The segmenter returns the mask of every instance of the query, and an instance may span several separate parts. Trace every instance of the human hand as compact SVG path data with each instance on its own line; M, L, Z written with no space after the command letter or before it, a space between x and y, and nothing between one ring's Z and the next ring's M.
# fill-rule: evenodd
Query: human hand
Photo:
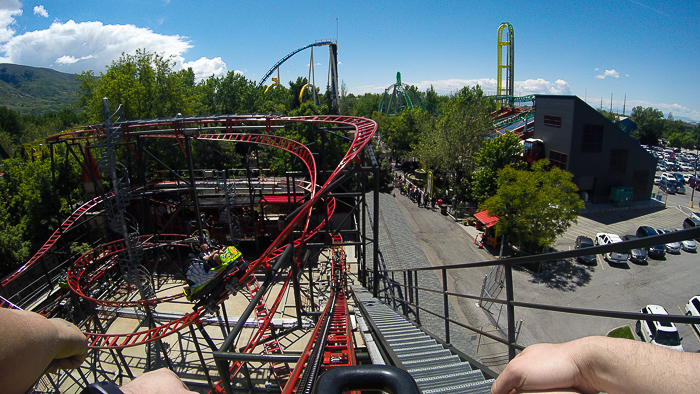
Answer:
M528 347L511 361L500 375L494 382L491 389L491 394L531 393L536 392L559 393L598 393L598 390L594 389L583 374L580 365L581 361L578 356L579 352L569 344L537 344Z
M49 319L49 321L53 326L56 331L54 345L54 359L55 361L48 372L55 372L59 369L74 369L79 367L87 357L88 348L87 339L83 333L74 325L62 319Z
M186 393L196 394L188 390L186 386L174 372L166 368L162 368L157 370L146 373L138 377L120 388L125 394L141 394L145 393L154 394L160 393L167 394L188 394Z

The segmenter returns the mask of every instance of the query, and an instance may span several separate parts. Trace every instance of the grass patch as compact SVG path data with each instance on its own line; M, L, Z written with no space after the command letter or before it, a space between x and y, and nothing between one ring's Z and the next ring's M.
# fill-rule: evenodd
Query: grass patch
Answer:
M635 337L633 332L631 326L627 325L620 327L610 331L607 335L608 337L619 338L623 338L628 339L635 340Z

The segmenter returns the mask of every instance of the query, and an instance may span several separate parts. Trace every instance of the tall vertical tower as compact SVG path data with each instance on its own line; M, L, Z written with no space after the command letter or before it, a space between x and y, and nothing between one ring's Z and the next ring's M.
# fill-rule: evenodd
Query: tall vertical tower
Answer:
M507 22L503 22L498 29L498 65L497 94L501 108L506 104L513 106L514 86L514 31L512 25Z

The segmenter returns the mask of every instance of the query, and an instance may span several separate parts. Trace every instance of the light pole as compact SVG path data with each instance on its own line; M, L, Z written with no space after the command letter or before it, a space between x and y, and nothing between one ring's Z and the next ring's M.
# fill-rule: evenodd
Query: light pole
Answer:
M698 159L698 148L700 148L700 131L696 126L696 132L697 136L696 141L696 158L694 168L694 186L692 187L690 203L689 204L689 208L693 209L693 204L694 192L697 187L698 183L697 175Z

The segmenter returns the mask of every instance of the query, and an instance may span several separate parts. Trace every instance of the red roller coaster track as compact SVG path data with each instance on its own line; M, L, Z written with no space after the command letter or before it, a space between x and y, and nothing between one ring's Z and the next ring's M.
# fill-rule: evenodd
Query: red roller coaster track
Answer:
M250 265L246 275L240 279L240 283L247 283L254 271L280 255L291 232L305 219L302 236L294 241L294 246L299 246L325 227L325 221L312 230L308 229L309 217L312 209L324 195L326 190L354 160L369 142L378 127L374 121L362 118L343 116L284 117L268 116L219 116L147 121L127 122L121 125L125 140L133 135L182 139L186 130L194 128L199 134L194 138L266 145L287 151L300 158L309 172L311 197L262 255ZM354 130L354 138L348 150L336 168L323 185L316 185L316 163L308 148L298 142L270 134L252 134L236 133L237 126L264 123L267 131L272 131L272 125L291 123L303 123L351 126ZM69 272L68 283L73 292L93 302L108 306L120 306L151 305L172 300L182 295L144 300L128 301L100 300L91 298L80 285L83 275L88 275L87 283L97 281L113 262L116 255L124 251L124 241L120 240L105 244L83 255L74 263ZM199 309L162 326L139 332L124 334L102 334L86 333L91 348L114 349L140 345L167 336L197 321L204 310ZM29 261L12 274L3 279L2 284L7 285L43 257L68 229L72 226L87 212L101 203L101 198L97 197L85 203L70 215ZM104 138L104 128L100 125L93 125L80 130L51 136L48 140L53 141ZM149 236L142 237L146 245L170 244L182 241L183 235L167 235L154 240ZM270 318L260 322L259 329L260 334L266 330L278 302L269 312ZM326 202L330 218L335 208L335 199L329 198ZM250 352L258 344L254 339L247 348Z

